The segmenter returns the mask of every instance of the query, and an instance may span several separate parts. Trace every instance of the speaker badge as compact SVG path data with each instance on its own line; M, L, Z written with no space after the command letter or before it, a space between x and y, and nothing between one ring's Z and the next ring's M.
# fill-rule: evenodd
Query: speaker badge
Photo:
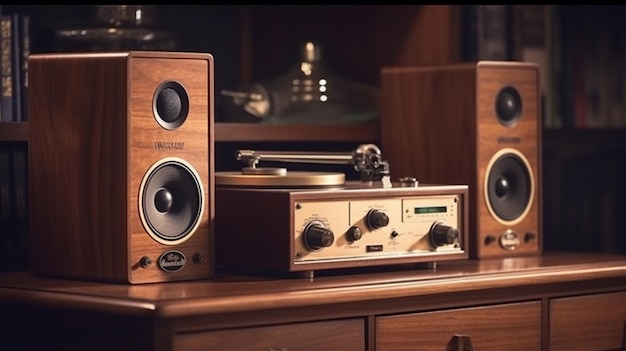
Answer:
M181 252L176 250L171 250L162 254L159 258L158 264L160 268L164 271L169 272L174 272L179 271L184 268L186 263L186 259L185 255Z

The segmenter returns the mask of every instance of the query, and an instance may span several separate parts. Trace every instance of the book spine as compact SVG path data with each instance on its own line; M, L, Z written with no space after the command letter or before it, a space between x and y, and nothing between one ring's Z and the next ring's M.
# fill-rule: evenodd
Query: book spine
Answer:
M12 42L11 44L12 21L11 16L3 15L0 18L0 76L1 80L0 85L1 90L0 101L0 121L5 122L9 122L13 121L13 113L12 70L12 56L11 52Z
M549 47L551 40L551 31L550 20L551 8L547 5L514 5L514 21L515 41L514 58L519 61L536 63L539 68L539 80L541 99L541 112L543 125L549 128L553 127L557 124L553 118L551 108L552 99L550 87L551 81L550 52Z
M14 13L11 17L11 70L12 80L11 82L13 114L12 121L16 122L22 120L22 101L21 103L22 93L21 56L21 49L20 28L21 24L20 15Z
M463 5L461 9L462 33L462 60L467 61L490 60L508 60L511 55L511 46L510 13L509 5Z
M507 60L509 57L509 24L507 12L507 5L477 5L477 10L478 60Z
M20 101L21 105L21 121L28 121L28 59L31 53L30 32L30 17L27 15L20 15L19 37L21 48L20 68L21 78L21 97Z

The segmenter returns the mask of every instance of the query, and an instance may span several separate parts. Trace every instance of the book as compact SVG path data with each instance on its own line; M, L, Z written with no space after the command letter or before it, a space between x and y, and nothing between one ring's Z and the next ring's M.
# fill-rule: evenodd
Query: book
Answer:
M12 121L16 122L22 120L22 93L21 54L20 23L21 22L20 15L16 14L11 15L11 79L12 103L13 108L12 117Z
M21 105L21 113L19 121L28 121L28 59L31 53L30 32L30 16L26 15L20 15L19 20L19 39L21 56L20 61L21 87L20 91L21 95L20 103Z
M543 125L549 128L557 125L551 111L551 81L550 52L549 48L551 40L551 33L550 17L552 10L549 5L513 5L513 23L512 27L513 35L513 58L518 61L529 62L533 62L537 64L539 68L539 83L541 102L541 113Z
M12 25L13 21L11 15L0 15L0 87L1 91L0 98L0 122L13 122L13 101L12 82L13 78L12 67Z
M466 61L489 60L508 60L511 56L510 31L509 5L463 5L461 12L461 16L463 31L463 36L462 59Z

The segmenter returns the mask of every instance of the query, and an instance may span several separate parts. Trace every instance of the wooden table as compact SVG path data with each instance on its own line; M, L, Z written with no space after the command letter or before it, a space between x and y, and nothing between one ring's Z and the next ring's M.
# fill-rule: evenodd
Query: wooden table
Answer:
M0 273L0 315L4 321L0 331L1 348L12 346L16 349L69 350L364 350L448 350L461 349L471 343L474 350L611 350L625 348L626 296L626 256L574 253L545 253L539 256L482 260L467 260L440 262L433 268L401 266L316 273L314 278L280 278L219 273L210 280L133 285L67 280L32 276L29 272Z

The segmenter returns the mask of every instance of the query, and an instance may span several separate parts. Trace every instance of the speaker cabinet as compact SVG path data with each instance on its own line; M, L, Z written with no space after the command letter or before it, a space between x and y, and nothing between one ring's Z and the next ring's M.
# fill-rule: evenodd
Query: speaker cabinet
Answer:
M30 56L29 63L30 247L31 270L34 274L135 284L209 278L214 274L213 241L214 213L214 61L209 53L142 52L35 54Z
M467 184L470 190L470 256L477 258L540 254L542 250L541 223L541 129L538 67L535 63L495 61L474 62L432 67L385 67L381 74L381 146L390 165L391 176L395 178L409 176L417 178L420 183L453 184Z

